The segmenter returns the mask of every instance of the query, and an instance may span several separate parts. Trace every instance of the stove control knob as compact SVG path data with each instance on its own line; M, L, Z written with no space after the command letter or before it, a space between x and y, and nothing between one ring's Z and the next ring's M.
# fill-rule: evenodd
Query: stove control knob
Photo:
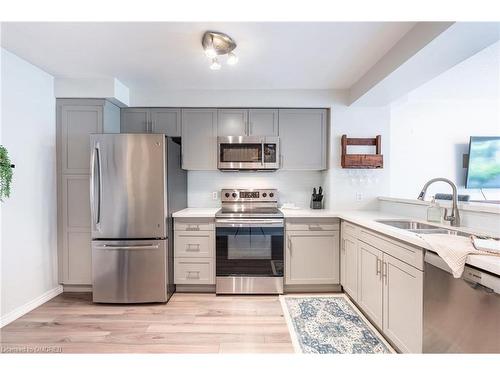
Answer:
M232 195L233 198L236 198L237 196L237 194L233 192Z
M226 192L225 195L226 198L229 198L230 194Z
M267 197L267 193L263 193L262 196L262 197L266 198Z
M272 197L270 198L274 197L274 193L269 193L269 197Z

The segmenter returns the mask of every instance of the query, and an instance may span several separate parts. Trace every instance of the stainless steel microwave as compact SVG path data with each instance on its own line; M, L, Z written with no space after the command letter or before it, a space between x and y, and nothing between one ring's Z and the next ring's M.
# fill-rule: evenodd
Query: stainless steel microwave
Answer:
M223 137L218 137L218 169L223 170L277 170L280 166L280 160L279 137L240 136L225 136Z

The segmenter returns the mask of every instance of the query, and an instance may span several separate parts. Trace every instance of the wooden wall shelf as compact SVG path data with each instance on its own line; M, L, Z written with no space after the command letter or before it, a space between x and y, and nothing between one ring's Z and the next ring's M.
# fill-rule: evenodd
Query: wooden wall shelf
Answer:
M374 138L347 138L347 135L343 135L341 139L342 152L341 163L342 168L359 169L364 169L383 168L383 156L381 153L381 135L378 135ZM376 154L347 154L347 145L364 146L376 146Z

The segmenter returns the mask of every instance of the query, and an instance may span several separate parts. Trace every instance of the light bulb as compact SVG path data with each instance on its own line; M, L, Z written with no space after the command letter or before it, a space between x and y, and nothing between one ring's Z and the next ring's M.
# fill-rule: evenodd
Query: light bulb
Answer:
M232 52L231 51L228 55L227 64L230 65L235 65L238 61L238 57Z
M206 56L213 59L214 58L218 55L217 54L214 48L212 47L208 47L205 51Z
M218 61L217 58L213 58L212 60L212 64L210 65L210 69L213 70L219 70L221 69L221 65Z

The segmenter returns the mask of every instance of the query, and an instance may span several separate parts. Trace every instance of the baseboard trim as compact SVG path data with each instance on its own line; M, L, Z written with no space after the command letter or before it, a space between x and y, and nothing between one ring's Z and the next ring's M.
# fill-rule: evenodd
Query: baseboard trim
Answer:
M58 286L46 292L40 296L8 313L0 318L0 327L3 327L19 318L43 304L48 301L55 297L63 292L63 285L58 285Z
M336 292L340 292L342 289L339 284L323 284L311 285L313 284L287 285L285 283L284 290L284 294L291 293L313 293Z
M92 285L63 285L63 291L66 292L92 292Z
M208 285L191 285L187 284L181 285L177 284L176 287L176 292L185 293L215 293L215 285L212 284Z

